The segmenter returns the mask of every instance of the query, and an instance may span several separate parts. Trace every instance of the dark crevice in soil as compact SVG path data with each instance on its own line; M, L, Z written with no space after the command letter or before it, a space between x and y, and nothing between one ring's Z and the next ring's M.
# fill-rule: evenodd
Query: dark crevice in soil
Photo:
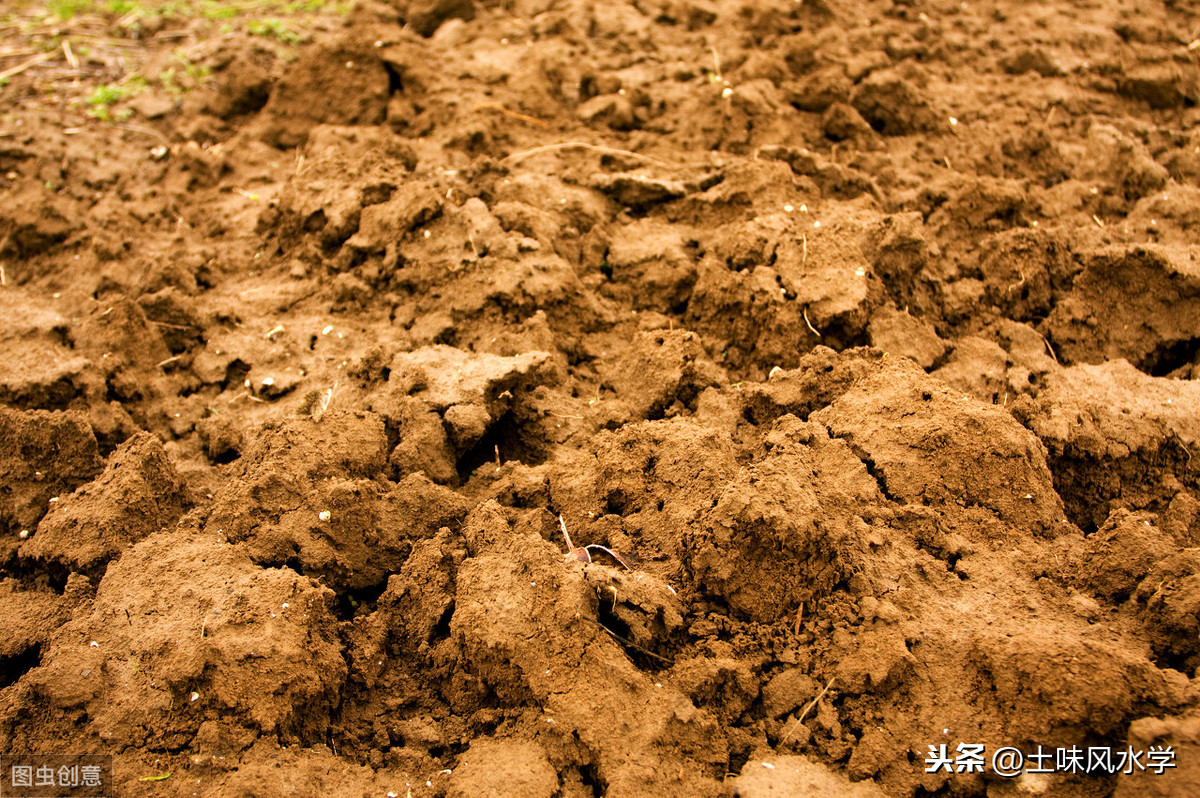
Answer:
M584 787L590 788L593 798L602 798L606 793L606 783L600 776L597 767L593 764L579 765L580 781Z
M1197 362L1200 357L1200 338L1192 338L1187 340L1178 341L1168 344L1161 344L1138 365L1139 369L1155 377L1166 377L1176 370L1185 369Z
M529 443L522 435L511 413L507 413L494 423L477 443L457 460L457 470L460 480L465 483L469 480L473 472L489 463L494 464L498 456L501 462L518 461L527 465L537 465L545 461L544 453Z
M1086 484L1078 484L1076 480L1080 478L1076 473L1079 469L1069 460L1064 459L1056 461L1051 459L1048 463L1051 473L1053 487L1063 501L1064 512L1070 522L1076 526L1087 536L1095 533L1101 524L1095 519L1094 508L1103 501L1096 494L1099 488Z
M731 755L728 764L728 772L733 773L740 773L742 769L750 759L752 751L749 749Z
M1152 660L1157 667L1161 669L1171 669L1186 673L1195 669L1195 654L1178 654L1168 651L1156 653Z
M431 645L449 638L451 633L450 626L455 610L455 602L451 601L443 612L432 632L428 641Z
M241 452L234 448L230 448L211 457L212 462L217 465L226 465L235 461L241 457Z
M623 490L619 489L613 489L608 492L605 497L605 510L607 514L623 517L627 512L629 501L627 496Z
M63 595L70 573L69 569L54 561L19 557L15 553L8 560L0 564L0 579L12 578L18 580L27 589L48 589L59 595ZM107 566L103 565L94 572L87 574L93 585L97 585Z
M39 665L41 657L41 645L35 645L22 652L9 657L0 657L0 691L14 683L26 673Z
M286 559L282 564L276 564L275 567L280 567L287 568L300 575L306 575L302 564L299 558L298 553ZM266 567L271 567L272 563L260 563Z
M630 628L613 613L611 605L601 598L598 608L598 625L607 630L617 643L621 645L630 659L641 671L659 671L674 664L672 660L657 652L651 651L640 646L631 639Z
M877 482L880 492L888 501L902 503L889 492L885 479L873 460L866 451L854 443L848 438L842 437L856 457L862 462L867 471ZM827 427L827 431L831 438L839 438L832 429Z
M237 389L243 385L251 370L251 366L240 359L234 359L227 367L223 386L223 390Z
M1127 506L1135 500L1136 492L1125 492L1134 486L1145 484L1155 473L1170 474L1185 485L1197 486L1194 465L1197 456L1174 433L1153 450L1137 452L1134 456L1115 461L1108 457L1097 458L1069 449L1067 453L1047 459L1054 487L1062 499L1067 518L1087 535L1094 533L1104 522L1111 505L1117 503ZM1136 507L1158 512L1163 508L1147 494Z
M381 584L355 589L350 589L338 595L336 603L332 609L335 615L342 621L350 621L357 615L371 612L374 608L376 603L386 588L387 584L385 579Z

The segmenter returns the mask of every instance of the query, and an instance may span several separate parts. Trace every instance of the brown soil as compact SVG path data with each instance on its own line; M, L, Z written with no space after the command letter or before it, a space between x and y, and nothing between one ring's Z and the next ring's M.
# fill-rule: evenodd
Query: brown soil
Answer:
M180 96L156 85L123 105L137 114L90 120L71 99L73 80L103 80L104 63L41 62L0 90L0 582L0 753L114 753L119 795L677 796L858 795L1200 795L1200 224L1200 15L1188 2L958 0L509 0L365 0L345 19L325 18L299 48L270 47L262 37L168 24L127 51L151 75L179 47L212 75ZM1002 778L924 772L930 744L1175 747L1178 768L1163 774Z

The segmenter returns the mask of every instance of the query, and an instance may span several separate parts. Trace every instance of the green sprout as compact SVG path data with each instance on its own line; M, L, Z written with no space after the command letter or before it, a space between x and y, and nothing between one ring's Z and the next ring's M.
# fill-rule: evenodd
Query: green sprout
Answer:
M162 781L168 779L173 775L172 772L167 772L156 775L140 777L139 781L146 782Z
M158 77L159 82L168 93L177 96L185 93L195 88L212 75L209 67L191 62L187 57L180 53L174 59L178 66L170 66L160 71Z
M164 89L171 95L178 95L184 93L184 89L175 82L176 70L174 67L169 67L160 71L159 76L159 81Z

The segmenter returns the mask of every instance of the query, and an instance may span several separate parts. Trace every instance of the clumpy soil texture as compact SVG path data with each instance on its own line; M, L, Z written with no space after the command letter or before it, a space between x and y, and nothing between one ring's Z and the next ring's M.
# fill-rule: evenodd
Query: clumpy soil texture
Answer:
M344 796L1197 795L1200 758L1200 15L1185 1L842 0L368 0L309 29L301 44L167 17L123 40L120 62L51 51L0 89L0 753L113 753L119 795ZM1172 746L1178 767L1163 774L926 773L930 745L1004 747ZM89 115L71 97L73 81L117 81L135 62L146 76L185 62L193 82L146 81ZM85 29L65 22L53 46Z

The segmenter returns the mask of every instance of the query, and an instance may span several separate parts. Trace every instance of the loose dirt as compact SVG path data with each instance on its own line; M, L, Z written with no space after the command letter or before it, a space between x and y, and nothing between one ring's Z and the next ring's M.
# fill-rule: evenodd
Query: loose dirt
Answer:
M364 0L345 14L313 14L298 44L284 30L204 27L177 16L77 18L42 36L37 64L19 49L29 16L9 17L0 72L19 66L0 93L0 753L114 754L117 795L318 796L1200 795L1200 96L1200 14L1185 1L841 0ZM1163 772L996 775L991 752L1171 746L1177 767ZM986 745L986 772L926 772L931 746ZM87 92L108 80L133 89L102 97Z

